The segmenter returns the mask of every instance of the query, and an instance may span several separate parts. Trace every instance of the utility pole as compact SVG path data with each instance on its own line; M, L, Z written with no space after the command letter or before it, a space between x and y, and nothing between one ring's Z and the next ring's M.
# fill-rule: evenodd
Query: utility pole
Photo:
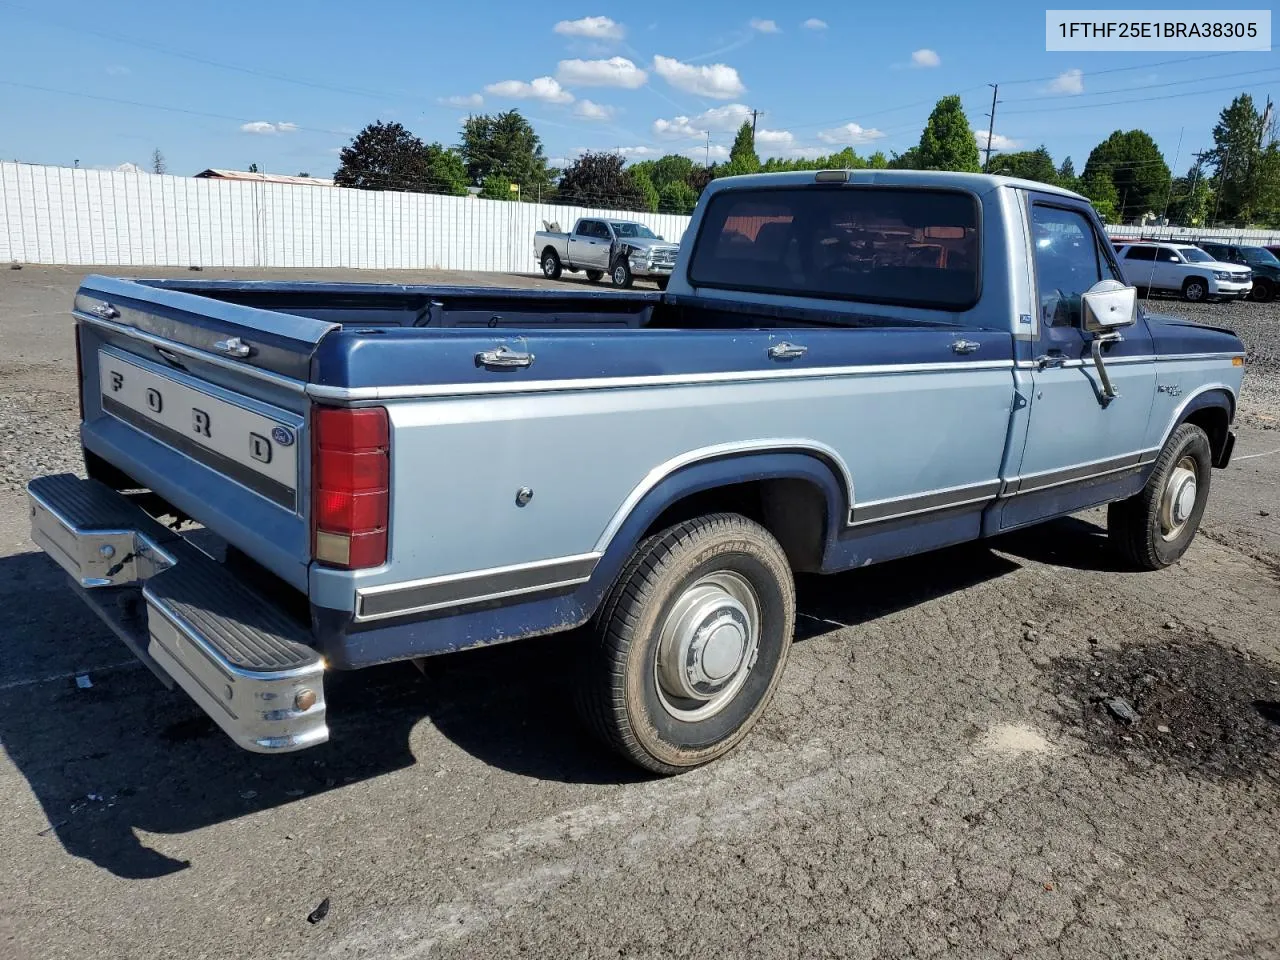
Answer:
M754 148L758 110L754 109L752 111L752 127L751 125L752 143Z
M988 115L990 119L985 158L983 169L985 173L989 169L992 149L993 134L998 92L998 84L987 84L993 88L991 111Z
M710 131L707 132L706 157L706 161L704 166L708 167L710 166L709 157L710 146L711 144Z
M1230 144L1228 143L1224 155L1223 160L1218 172L1218 187L1216 191L1214 213L1210 225L1211 230L1216 226L1221 198L1225 183L1225 176L1229 165L1230 151Z

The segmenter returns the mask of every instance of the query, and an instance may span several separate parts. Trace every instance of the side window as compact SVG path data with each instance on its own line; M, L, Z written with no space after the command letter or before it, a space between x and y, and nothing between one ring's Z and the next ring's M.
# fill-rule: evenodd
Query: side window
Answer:
M1155 261L1155 249L1148 247L1131 247L1126 254L1125 259L1129 260L1146 261Z
M1099 263L1098 241L1088 219L1079 211L1036 204L1031 212L1035 239L1035 264L1042 323L1048 326L1079 326L1082 295L1103 278Z
M598 223L594 221L585 221L580 224L579 233L582 237L593 238L601 238L602 232Z
M1161 262L1181 263L1182 261L1177 252L1171 249L1161 248L1157 259Z

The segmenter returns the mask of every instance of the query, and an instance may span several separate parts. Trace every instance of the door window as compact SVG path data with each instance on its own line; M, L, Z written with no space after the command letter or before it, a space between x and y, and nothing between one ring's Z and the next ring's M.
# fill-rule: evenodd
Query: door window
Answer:
M579 228L579 235L585 237L595 239L600 239L607 236L603 228L603 225L596 221L584 221Z
M1035 246L1035 263L1042 322L1047 326L1078 326L1080 322L1081 296L1102 279L1098 241L1089 220L1079 211L1036 204L1032 211Z
M1154 261L1156 257L1156 253L1155 248L1147 247L1131 247L1127 252L1125 256L1126 260L1150 261Z
M1160 262L1182 263L1181 259L1175 250L1165 248L1161 248L1156 259Z

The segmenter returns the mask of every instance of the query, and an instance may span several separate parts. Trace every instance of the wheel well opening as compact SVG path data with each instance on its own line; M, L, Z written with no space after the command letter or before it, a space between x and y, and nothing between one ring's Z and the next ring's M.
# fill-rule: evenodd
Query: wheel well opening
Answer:
M821 567L827 528L827 505L823 490L812 481L787 478L750 481L716 487L690 494L670 504L646 529L645 536L698 516L723 512L738 513L760 524L778 540L795 572L817 572Z
M559 260L558 252L553 245L547 245L540 254L540 259L546 259L547 255L550 254L554 255Z
M1207 406L1194 411L1186 417L1185 422L1199 426L1208 436L1215 463L1225 449L1230 423L1230 415L1227 410L1220 406Z

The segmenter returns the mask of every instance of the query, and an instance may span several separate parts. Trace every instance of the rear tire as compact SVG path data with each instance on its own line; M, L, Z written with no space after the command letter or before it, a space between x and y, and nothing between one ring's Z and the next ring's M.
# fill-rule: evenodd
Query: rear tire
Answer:
M559 257L555 250L549 249L544 251L541 263L541 268L545 278L554 280L559 279L562 273L562 265Z
M603 271L599 270L586 270L586 276L588 280L594 283L599 282L603 277Z
M1187 279L1182 286L1182 295L1184 300L1191 302L1202 302L1208 299L1209 293L1208 285L1206 281L1200 278L1193 277Z
M1268 303L1275 297L1276 289L1272 282L1267 279L1255 279L1254 284L1248 298L1256 302L1263 303Z
M1135 496L1111 504L1108 511L1108 535L1115 547L1130 565L1138 569L1152 571L1170 566L1181 558L1193 541L1203 515L1209 494L1212 465L1212 450L1206 433L1197 425L1185 423L1175 429L1159 455L1145 487Z
M735 747L763 714L782 675L794 632L795 598L793 577L783 550L766 529L740 515L723 513L698 517L649 536L636 549L597 616L594 641L579 688L579 705L586 723L604 743L635 764L658 774L680 773L719 758Z
M610 271L610 279L613 286L619 288L628 288L632 286L633 282L633 276L629 264L625 258L619 258L615 262Z

